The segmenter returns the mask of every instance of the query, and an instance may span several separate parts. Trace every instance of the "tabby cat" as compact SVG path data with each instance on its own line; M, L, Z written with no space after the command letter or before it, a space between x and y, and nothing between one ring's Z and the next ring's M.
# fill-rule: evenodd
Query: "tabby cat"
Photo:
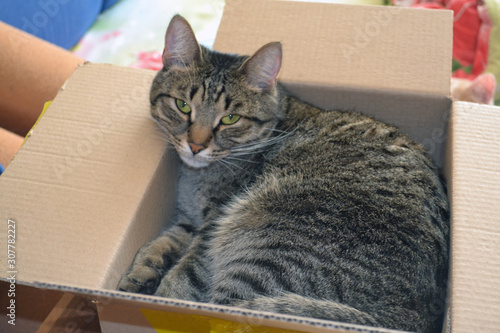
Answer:
M445 187L435 168L421 146L398 132L396 128L357 113L321 110L289 96L277 80L282 60L282 45L276 42L265 45L250 57L219 53L199 45L188 22L180 16L174 16L166 32L162 69L153 80L150 96L152 116L166 133L183 162L180 172L175 216L162 234L139 250L130 269L119 282L119 290L337 321L406 330L436 332L440 330L447 283L449 232L449 211Z

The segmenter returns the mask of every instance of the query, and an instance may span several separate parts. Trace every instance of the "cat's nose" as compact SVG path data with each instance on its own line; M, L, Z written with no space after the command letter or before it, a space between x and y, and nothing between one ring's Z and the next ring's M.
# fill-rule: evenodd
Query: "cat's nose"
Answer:
M197 154L201 151L207 148L203 145L197 144L193 142L188 142L188 143L193 154Z

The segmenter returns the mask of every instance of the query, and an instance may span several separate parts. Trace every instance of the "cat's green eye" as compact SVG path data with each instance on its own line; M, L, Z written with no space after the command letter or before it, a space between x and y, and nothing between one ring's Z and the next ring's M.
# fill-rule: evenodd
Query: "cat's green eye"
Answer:
M239 115L231 114L226 116L221 119L221 123L227 125L231 125L236 123L240 118L240 116Z
M186 114L190 113L191 111L191 109L189 105L184 101L176 98L175 101L177 108L182 112Z

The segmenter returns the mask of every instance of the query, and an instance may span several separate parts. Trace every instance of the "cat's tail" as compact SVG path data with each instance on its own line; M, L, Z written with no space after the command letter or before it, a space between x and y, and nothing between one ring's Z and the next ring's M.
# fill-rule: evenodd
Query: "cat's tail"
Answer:
M352 307L337 302L326 300L320 300L299 295L287 293L276 297L271 297L261 296L249 301L237 301L231 305L243 308L255 310L285 314L306 317L357 324L369 326L380 326L381 323L369 314L358 310Z

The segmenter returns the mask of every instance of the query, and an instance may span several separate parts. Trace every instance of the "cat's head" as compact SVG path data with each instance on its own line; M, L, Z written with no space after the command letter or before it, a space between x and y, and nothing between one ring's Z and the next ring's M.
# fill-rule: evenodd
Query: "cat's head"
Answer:
M262 47L251 57L226 54L215 52L199 45L189 24L185 19L178 15L173 17L166 32L163 56L163 69L158 73L153 82L150 95L152 116L167 133L182 160L189 166L196 168L202 168L239 151L244 151L246 147L255 146L269 138L281 117L279 103L279 90L277 86L277 77L281 67L282 55L281 43L271 43Z

